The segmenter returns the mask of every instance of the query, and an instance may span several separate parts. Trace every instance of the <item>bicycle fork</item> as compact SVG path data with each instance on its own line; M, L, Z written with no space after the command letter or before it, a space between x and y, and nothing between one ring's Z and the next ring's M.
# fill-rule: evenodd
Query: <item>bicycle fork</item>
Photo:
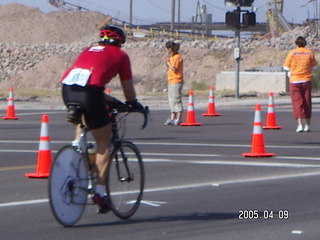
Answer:
M123 149L121 147L119 148L121 155L121 159L123 160L123 164L125 168L125 172L121 171L121 167L120 166L121 162L119 160L119 156L117 152L115 155L115 162L118 178L120 182L130 182L134 180L134 176L133 175L130 171L129 167L128 166L128 158ZM125 174L127 177L124 177Z

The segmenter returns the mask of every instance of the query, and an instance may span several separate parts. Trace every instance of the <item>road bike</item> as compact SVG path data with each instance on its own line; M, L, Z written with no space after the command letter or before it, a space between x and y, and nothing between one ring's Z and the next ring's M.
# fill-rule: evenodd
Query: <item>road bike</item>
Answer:
M87 204L94 204L88 203L88 199L94 195L96 191L97 179L96 168L95 164L90 163L90 145L93 145L87 139L87 134L89 130L84 124L82 120L82 111L80 106L75 104L71 104L67 107L72 107L78 111L79 121L81 128L79 143L76 147L71 144L65 146L60 149L56 155L51 167L48 186L50 206L54 216L59 223L66 227L72 226L78 222L82 215ZM106 192L110 202L112 212L121 219L126 219L132 216L137 210L143 195L145 177L142 158L138 147L131 141L124 139L125 134L126 122L128 115L132 113L125 104L118 101L117 106L112 106L109 115L111 119L112 129L112 135L110 150L110 162L107 170L106 185ZM144 117L143 123L141 129L145 128L148 122L148 118L149 110L147 106L139 111Z

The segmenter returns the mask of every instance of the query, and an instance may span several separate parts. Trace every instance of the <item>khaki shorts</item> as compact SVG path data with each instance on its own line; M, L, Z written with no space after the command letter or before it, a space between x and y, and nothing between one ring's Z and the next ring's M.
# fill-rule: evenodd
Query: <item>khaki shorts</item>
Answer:
M180 83L176 84L169 84L168 87L168 98L170 109L170 111L175 113L183 111L183 107L181 95L183 84L184 83Z

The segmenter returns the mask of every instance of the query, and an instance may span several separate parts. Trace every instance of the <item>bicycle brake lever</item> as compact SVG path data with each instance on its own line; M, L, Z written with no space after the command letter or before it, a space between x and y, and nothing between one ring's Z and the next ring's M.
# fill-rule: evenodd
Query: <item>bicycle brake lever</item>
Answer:
M147 126L148 120L148 115L150 115L150 114L149 108L147 105L144 109L144 111L140 113L143 113L144 117L144 122L142 126L141 125L140 130L142 130ZM150 120L151 120L151 116L150 116Z

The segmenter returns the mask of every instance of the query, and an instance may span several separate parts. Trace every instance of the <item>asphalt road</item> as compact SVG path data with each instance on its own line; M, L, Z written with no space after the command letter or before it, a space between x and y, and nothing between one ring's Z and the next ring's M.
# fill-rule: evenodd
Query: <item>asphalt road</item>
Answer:
M142 131L138 129L141 117L134 115L128 121L127 137L138 145L143 155L146 169L146 188L142 204L138 211L131 219L124 221L117 218L111 213L97 216L95 206L88 206L80 221L73 228L64 228L57 223L50 210L47 191L47 179L28 179L23 174L35 171L42 114L47 113L49 117L49 129L53 154L72 139L73 127L64 121L65 111L53 110L40 111L32 110L21 110L16 114L21 118L15 121L1 120L0 127L1 136L0 143L0 239L31 240L80 239L135 239L139 240L176 239L193 239L202 240L221 239L225 240L262 239L319 239L319 211L318 204L320 200L319 186L320 176L319 138L320 128L319 122L320 118L319 105L314 104L311 133L295 133L296 122L292 118L290 106L284 105L276 108L278 125L283 127L279 130L263 130L266 148L266 152L274 152L276 156L269 158L244 158L241 153L250 152L254 111L254 106L228 107L216 110L223 115L212 118L205 118L200 115L205 109L196 109L197 121L204 125L196 127L170 127L162 125L169 112L162 110L152 111L152 120L146 129ZM262 113L263 123L266 115L264 106Z

